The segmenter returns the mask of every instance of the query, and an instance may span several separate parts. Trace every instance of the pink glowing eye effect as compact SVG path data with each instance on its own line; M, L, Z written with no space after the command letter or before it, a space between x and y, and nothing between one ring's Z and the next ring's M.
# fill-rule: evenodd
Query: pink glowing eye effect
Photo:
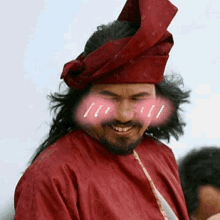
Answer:
M160 113L162 112L165 106L163 105L165 104L163 104L157 116L155 117L158 118L159 118Z
M111 101L95 96L89 96L85 98L78 107L75 116L77 121L82 125L90 125L99 123L105 121L110 120L113 115L114 105Z
M75 116L77 121L82 125L94 125L98 123L107 121L114 120L116 115L118 111L115 103L107 99L95 96L89 96L84 99L78 107ZM149 123L154 126L158 126L166 122L172 114L173 108L169 100L162 98L152 98L152 99L141 101L136 104L135 105L133 110L134 116L133 120L137 121L138 120L143 123Z
M91 109L95 104L95 102L93 102L87 111L84 115L83 117L86 118L87 117L89 112ZM96 112L95 112L94 116L97 117L98 117L98 114L101 108L105 106L104 105L100 105ZM106 111L105 112L106 115L110 109L110 107L107 107Z

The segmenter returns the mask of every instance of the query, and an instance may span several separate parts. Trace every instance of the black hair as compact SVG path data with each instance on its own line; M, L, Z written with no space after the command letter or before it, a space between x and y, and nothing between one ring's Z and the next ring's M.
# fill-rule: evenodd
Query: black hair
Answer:
M190 90L183 90L184 83L182 77L177 74L173 73L169 75L165 75L163 81L160 83L155 85L156 89L156 96L163 97L170 100L171 104L174 108L172 114L167 122L159 126L153 127L149 127L146 132L156 138L161 139L167 140L168 143L170 140L171 135L172 136L177 140L180 138L178 137L184 134L184 133L183 129L186 124L185 123L181 116L181 111L183 111L181 107L181 105L185 103L189 103Z
M85 57L100 47L107 42L109 42L128 37L132 36L136 33L139 28L139 25L136 23L131 22L121 21L116 20L116 21L110 23L106 25L101 25L97 27L97 31L94 32L88 40L85 46L83 56Z
M82 97L88 93L92 85L89 85L86 89L82 90L78 90L73 88L68 88L62 93L55 93L48 96L52 105L50 109L54 112L54 118L53 118L49 133L46 139L37 149L34 155L32 156L31 163L35 160L40 153L50 145L57 141L61 137L71 131L79 128L72 115ZM183 91L180 87L183 83L181 77L174 74L171 77L165 76L164 81L157 85L156 86L156 91L158 95L163 96L169 99L173 103L174 109L173 114L168 122L160 127L151 127L145 132L159 139L166 139L169 143L170 136L174 136L177 140L183 133L183 128L185 125L181 118L179 113L180 109L180 105L188 101L190 91ZM97 28L98 30L90 37L85 46L84 53L84 58L90 53L97 49L105 43L109 41L120 39L131 36L135 34L139 27L136 23L132 23L124 21L118 21L118 20L106 25L102 25Z
M220 189L220 177L219 179L220 171L220 148L213 146L205 146L198 149L194 149L189 152L183 157L178 160L179 167L179 171L180 179L184 194L186 201L189 214L191 215L195 212L198 207L198 191L200 186L210 185Z

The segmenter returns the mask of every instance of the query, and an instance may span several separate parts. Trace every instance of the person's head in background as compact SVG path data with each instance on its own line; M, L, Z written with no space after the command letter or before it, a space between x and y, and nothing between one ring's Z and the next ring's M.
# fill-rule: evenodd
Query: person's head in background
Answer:
M206 146L198 149L194 149L189 152L178 161L180 178L181 183L186 201L188 209L189 214L192 220L205 220L214 215L220 212L220 147Z

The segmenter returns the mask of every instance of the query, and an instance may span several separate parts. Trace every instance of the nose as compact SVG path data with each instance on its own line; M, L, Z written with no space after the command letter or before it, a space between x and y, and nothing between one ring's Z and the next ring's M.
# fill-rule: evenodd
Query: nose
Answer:
M133 105L126 100L124 100L119 103L118 103L116 111L115 119L121 122L121 123L125 123L129 121L133 120L134 116L134 110Z

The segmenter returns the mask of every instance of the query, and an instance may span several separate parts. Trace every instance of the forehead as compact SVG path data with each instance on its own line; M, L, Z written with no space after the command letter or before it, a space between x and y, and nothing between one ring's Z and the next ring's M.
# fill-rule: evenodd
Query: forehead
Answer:
M128 96L144 92L150 93L150 94L155 92L155 86L154 84L140 83L136 83L134 84L97 84L92 86L91 91L93 93L98 93L104 91L109 91L115 93L119 95L128 95Z

